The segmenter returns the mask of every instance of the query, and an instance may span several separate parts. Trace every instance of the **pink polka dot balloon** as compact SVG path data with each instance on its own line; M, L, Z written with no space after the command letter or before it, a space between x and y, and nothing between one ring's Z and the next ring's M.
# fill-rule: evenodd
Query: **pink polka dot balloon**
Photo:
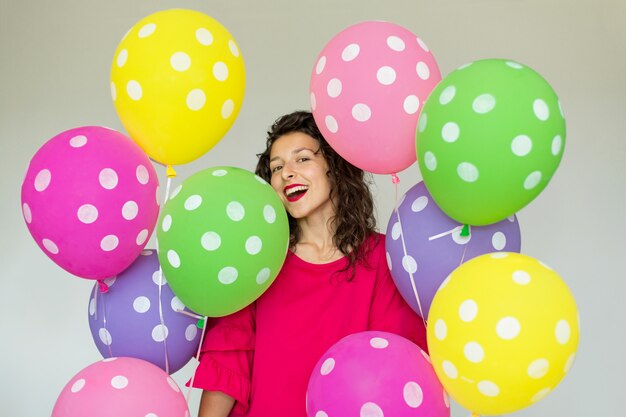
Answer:
M51 417L76 417L80 416L101 417L189 417L188 407L181 390L173 379L157 366L140 359L121 357L102 360L86 367L72 378L63 389L56 402Z
M315 120L326 140L339 154L354 165L368 171L379 174L396 173L406 168L416 161L415 148L415 134L419 112L429 94L441 79L440 71L432 54L423 41L405 28L388 22L368 21L349 27L338 34L327 44L319 55L312 72L310 83L310 103Z
M364 417L450 417L450 406L448 396L437 378L427 354L416 345L403 337L390 333L378 331L367 331L346 336L330 348L319 360L310 377L307 394L307 413L309 417L355 416Z
M22 186L22 208L25 221L33 237L44 253L65 270L80 277L91 279L101 279L111 277L124 270L136 259L147 242L158 218L158 180L154 169L149 159L133 141L117 131L101 127L81 127L66 131L52 138L38 150L31 161Z

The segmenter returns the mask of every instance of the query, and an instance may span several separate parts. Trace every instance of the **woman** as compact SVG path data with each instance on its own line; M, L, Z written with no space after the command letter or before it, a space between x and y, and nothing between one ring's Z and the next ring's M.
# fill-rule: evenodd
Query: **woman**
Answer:
M313 367L325 351L344 336L366 330L384 330L407 337L426 349L425 331L422 320L408 307L395 288L386 264L384 236L376 233L372 197L364 178L364 172L345 161L324 140L310 112L295 112L278 119L269 131L265 150L259 157L256 173L270 183L281 199L288 214L290 229L290 249L282 269L272 286L255 303L239 312L209 323L200 364L196 372L194 386L203 389L199 417L230 416L265 417L306 417L305 400L307 383Z

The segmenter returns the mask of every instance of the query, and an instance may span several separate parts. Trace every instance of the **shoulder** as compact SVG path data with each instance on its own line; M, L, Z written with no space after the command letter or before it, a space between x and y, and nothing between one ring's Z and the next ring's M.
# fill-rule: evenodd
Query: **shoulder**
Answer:
M377 232L372 232L366 239L363 245L363 249L365 252L364 257L368 262L372 262L377 263L381 258L385 260L385 235Z
M378 232L373 232L366 238L365 242L368 247L372 249L377 251L382 250L384 251L385 247L385 235Z

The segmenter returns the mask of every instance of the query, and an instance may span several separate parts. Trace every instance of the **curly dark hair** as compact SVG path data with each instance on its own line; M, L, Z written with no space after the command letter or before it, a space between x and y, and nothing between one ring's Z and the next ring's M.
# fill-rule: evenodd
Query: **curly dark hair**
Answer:
M333 239L335 246L349 259L345 270L351 269L352 273L348 280L353 279L356 264L363 261L373 246L367 244L369 236L375 233L376 224L373 199L369 188L370 178L366 178L365 172L346 161L329 145L320 132L311 113L307 111L296 111L277 119L267 133L266 147L265 151L257 155L259 158L255 173L267 181L271 182L270 155L272 146L277 139L289 133L300 132L308 135L317 140L320 146L320 151L326 160L329 168L327 174L331 183L330 199L335 209L335 215L332 220L335 231ZM294 248L300 237L300 231L296 220L288 214L290 233L290 248Z

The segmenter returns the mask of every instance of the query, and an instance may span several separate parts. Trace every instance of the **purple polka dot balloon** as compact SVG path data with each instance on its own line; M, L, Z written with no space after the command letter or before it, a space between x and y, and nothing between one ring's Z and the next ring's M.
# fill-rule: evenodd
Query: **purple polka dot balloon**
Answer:
M168 370L170 374L180 369L196 354L202 332L196 327L197 319L176 311L181 309L189 312L178 298L174 295L166 281L165 276L160 280L158 257L156 251L146 250L130 267L115 278L104 280L109 287L108 293L101 293L96 283L90 297L88 312L89 323L94 342L104 358L120 356L142 359L152 363L166 371L166 349ZM161 323L159 310L162 310L163 326ZM162 282L160 300L159 304L159 286Z
M320 359L314 369L310 378L307 393L307 413L309 417L334 416L388 417L448 417L450 413L450 406L448 397L437 377L426 353L416 345L402 337L391 333L376 331L368 331L350 335L342 339L330 348Z
M471 227L470 236L461 236L463 225L449 218L435 203L424 184L420 182L407 191L397 209L393 211L388 224L386 238L387 262L393 278L400 293L414 311L427 319L432 300L437 290L446 277L463 262L486 253L503 251L519 253L521 245L519 222L515 216L487 226Z

